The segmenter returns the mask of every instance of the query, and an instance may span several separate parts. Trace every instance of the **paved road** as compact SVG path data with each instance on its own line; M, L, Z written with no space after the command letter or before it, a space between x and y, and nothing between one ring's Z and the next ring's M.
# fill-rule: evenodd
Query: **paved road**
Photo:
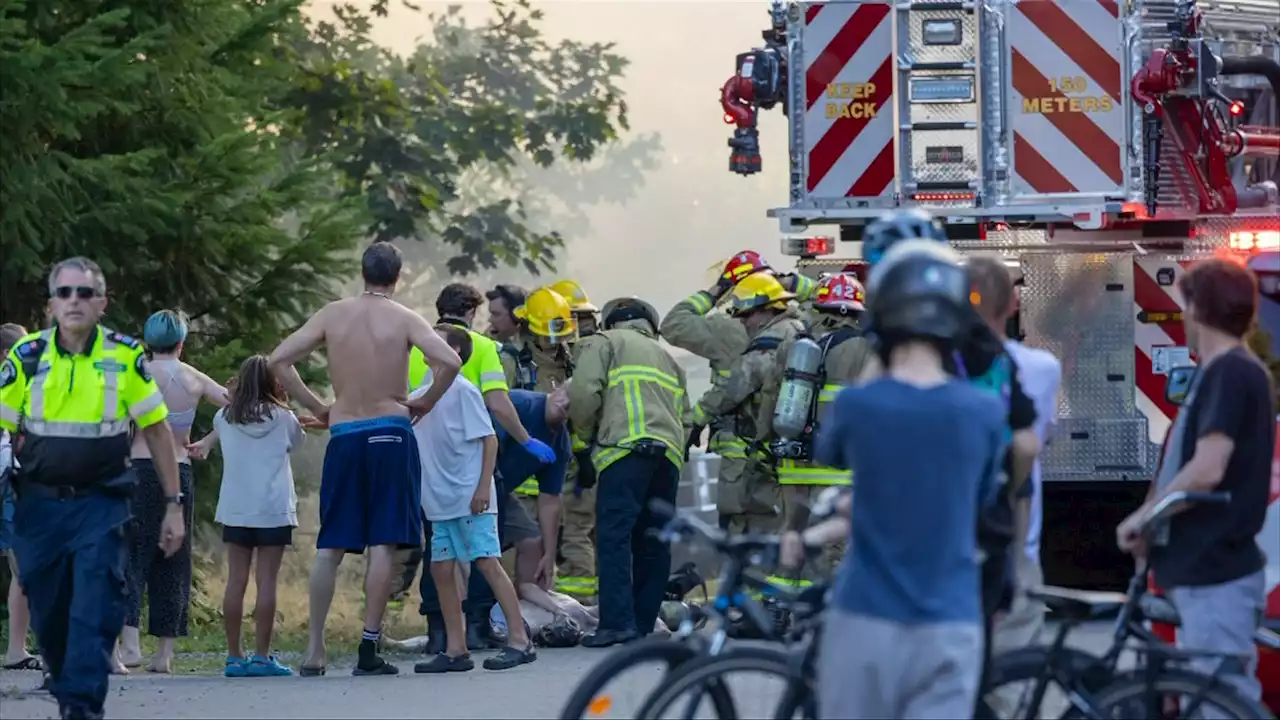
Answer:
M544 650L536 663L499 674L478 669L466 674L430 677L411 674L412 657L399 662L408 674L392 678L353 678L347 670L332 668L327 678L229 679L213 676L162 677L137 673L125 678L113 678L107 706L107 717L122 718L353 718L503 718L556 718L576 682L607 652L578 648L563 650ZM38 673L0 672L0 719L56 718L58 709L46 693L34 692L39 683ZM617 706L603 717L622 717L624 708L634 708L659 675L655 670L621 678L616 689ZM1072 642L1087 650L1102 651L1107 645L1107 628L1097 625L1079 630Z

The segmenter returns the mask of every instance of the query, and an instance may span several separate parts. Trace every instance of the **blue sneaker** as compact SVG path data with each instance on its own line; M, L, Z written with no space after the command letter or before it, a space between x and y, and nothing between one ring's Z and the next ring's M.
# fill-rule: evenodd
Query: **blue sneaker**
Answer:
M254 654L245 665L245 672L248 677L277 677L290 676L294 673L291 668L280 663L275 656L264 657Z
M226 660L224 675L229 678L242 677L246 677L246 660L240 657L228 656Z

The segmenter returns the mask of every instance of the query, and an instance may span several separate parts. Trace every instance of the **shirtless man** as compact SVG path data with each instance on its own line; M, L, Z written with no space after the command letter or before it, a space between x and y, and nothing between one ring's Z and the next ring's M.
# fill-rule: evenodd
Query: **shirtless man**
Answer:
M323 676L326 658L324 627L333 596L337 570L345 553L369 552L365 585L366 617L355 675L393 675L399 670L378 656L378 642L391 584L394 552L400 546L419 545L422 535L420 516L421 467L411 421L430 411L456 377L461 365L459 357L420 315L392 300L402 266L401 252L391 243L377 242L364 251L362 262L363 294L328 304L278 346L268 362L290 396L331 428L321 478L318 550L310 581L309 648L300 669L300 676ZM304 385L294 366L322 345L327 346L329 371L335 398L330 406ZM408 402L406 382L410 349L420 348L431 367L433 380L426 394Z

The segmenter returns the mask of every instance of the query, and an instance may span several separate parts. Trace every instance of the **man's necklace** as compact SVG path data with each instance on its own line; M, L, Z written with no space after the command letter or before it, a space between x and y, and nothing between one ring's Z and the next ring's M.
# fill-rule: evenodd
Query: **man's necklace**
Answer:
M390 294L366 290L361 294L365 295L369 295L379 297L386 299L391 299Z

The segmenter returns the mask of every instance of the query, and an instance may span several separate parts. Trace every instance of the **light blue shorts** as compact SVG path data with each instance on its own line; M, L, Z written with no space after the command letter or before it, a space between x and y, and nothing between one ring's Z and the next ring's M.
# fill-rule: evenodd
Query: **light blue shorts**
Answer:
M497 515L490 513L440 521L432 521L431 562L458 561L468 564L479 558L491 557L496 558L501 556L498 528Z

